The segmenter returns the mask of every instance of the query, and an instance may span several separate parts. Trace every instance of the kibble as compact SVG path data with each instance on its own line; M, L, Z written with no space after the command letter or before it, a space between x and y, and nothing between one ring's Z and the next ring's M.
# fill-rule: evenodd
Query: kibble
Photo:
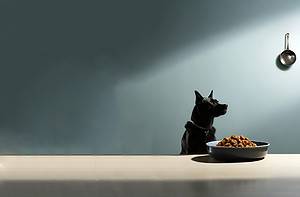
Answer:
M246 137L241 135L233 135L229 137L226 137L217 144L217 146L232 147L242 148L247 147L247 148L256 147L257 145Z

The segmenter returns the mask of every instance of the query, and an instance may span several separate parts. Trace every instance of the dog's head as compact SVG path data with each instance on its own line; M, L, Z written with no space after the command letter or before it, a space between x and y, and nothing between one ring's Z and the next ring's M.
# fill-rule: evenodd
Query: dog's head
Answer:
M216 117L223 115L227 112L227 109L228 105L226 104L220 104L218 100L213 98L213 90L212 90L208 97L202 97L201 94L197 91L195 91L196 100L194 110L192 116L192 120L197 123L197 119L201 117L213 118Z

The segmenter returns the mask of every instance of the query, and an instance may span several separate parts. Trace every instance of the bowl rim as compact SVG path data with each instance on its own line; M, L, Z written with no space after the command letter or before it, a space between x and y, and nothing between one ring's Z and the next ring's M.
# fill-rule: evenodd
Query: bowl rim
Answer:
M226 148L224 149L250 149L254 148L269 147L270 145L270 143L265 141L250 140L255 143L264 143L264 145L258 145L255 147L230 147L218 146L214 145L221 141L222 140L217 140L215 141L211 141L206 143L207 146L210 147L222 149Z

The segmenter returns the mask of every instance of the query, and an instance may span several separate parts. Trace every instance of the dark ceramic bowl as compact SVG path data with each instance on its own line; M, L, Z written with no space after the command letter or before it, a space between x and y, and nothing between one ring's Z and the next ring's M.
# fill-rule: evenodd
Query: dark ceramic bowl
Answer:
M256 147L238 148L217 146L218 141L211 141L206 144L208 147L208 152L210 156L218 160L223 161L239 161L252 160L256 160L263 159L266 155L268 151L268 148L270 144L267 142L251 141L253 142L258 146Z

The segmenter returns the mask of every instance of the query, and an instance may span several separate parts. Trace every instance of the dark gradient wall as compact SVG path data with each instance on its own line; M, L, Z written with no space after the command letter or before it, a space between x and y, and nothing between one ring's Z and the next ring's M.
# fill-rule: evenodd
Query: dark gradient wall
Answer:
M299 136L300 123L298 115L300 93L298 88L300 72L297 64L289 71L280 71L275 64L275 58L282 49L282 39L285 32L289 31L294 42L290 44L296 50L300 42L300 30L297 26L300 16L300 1L260 0L250 1L230 0L208 1L120 0L94 1L58 0L46 1L0 0L0 153L33 154L68 154L73 153L114 154L169 154L178 153L184 124L189 118L194 101L193 89L197 89L205 94L214 89L218 98L230 105L228 115L215 121L219 137L237 132L251 137L272 141L272 152L300 152L297 137L288 137L288 142L282 147L282 137L295 135Z

